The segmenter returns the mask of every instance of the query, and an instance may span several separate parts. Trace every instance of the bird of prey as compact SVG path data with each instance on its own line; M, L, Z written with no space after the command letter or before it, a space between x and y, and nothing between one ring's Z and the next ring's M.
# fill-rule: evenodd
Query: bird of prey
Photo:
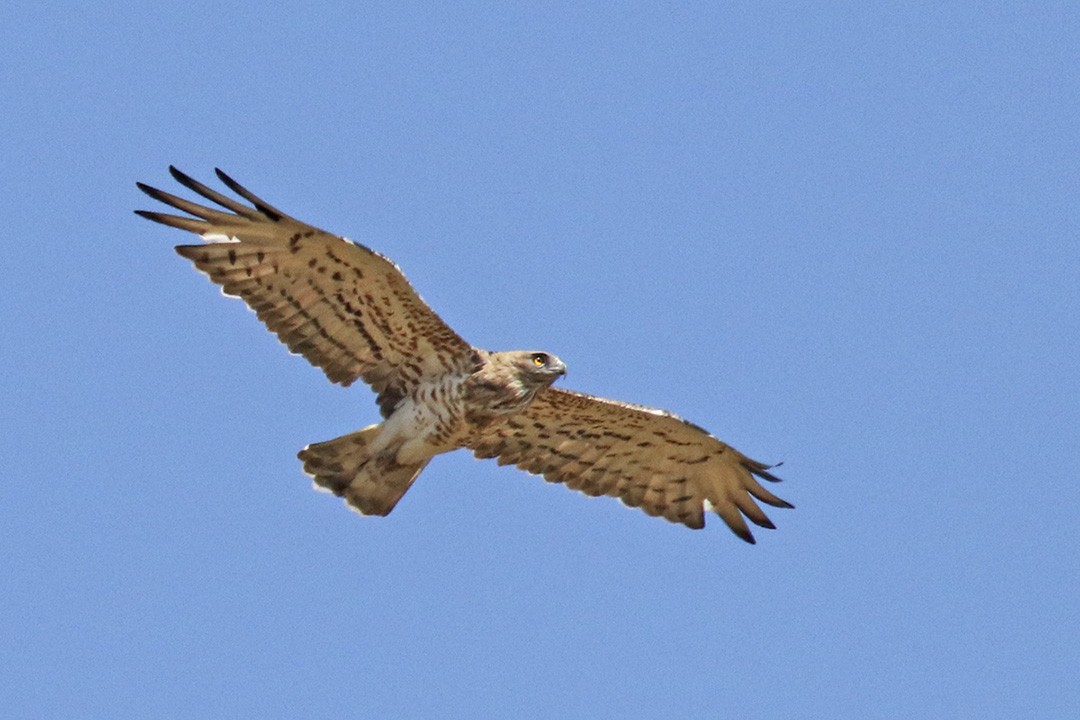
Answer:
M755 542L745 518L766 529L775 527L753 498L775 507L793 507L764 488L757 479L777 482L768 465L754 461L695 425L669 412L552 387L567 371L559 357L543 351L487 351L468 344L425 303L391 260L364 246L301 222L269 205L218 169L217 177L247 204L213 189L170 167L171 174L180 184L219 207L208 207L138 182L143 193L187 215L137 210L139 216L198 235L205 243L175 247L227 295L241 298L289 349L323 370L330 381L347 386L360 378L374 390L383 421L338 438L308 445L297 455L317 488L329 490L363 515L388 515L433 456L464 447L480 458L494 458L591 496L612 495L627 505L694 529L704 527L706 510L713 509L742 540Z

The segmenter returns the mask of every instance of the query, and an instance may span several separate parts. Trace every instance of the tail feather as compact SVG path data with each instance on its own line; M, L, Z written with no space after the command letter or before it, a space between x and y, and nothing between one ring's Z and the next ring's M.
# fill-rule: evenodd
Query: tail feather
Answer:
M389 449L375 453L370 449L383 426L377 424L332 440L310 444L297 455L304 464L304 472L312 477L315 485L345 499L350 506L364 515L388 515L427 464L428 460L412 465L400 465L395 458L396 452Z

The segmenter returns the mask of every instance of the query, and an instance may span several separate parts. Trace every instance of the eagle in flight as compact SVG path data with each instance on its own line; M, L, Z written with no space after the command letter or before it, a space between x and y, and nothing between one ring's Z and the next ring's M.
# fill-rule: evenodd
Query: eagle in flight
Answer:
M138 189L187 216L136 210L144 218L196 234L206 243L175 247L227 295L240 297L289 349L323 370L332 382L347 386L360 378L373 388L384 421L335 439L309 445L297 455L318 488L329 490L364 515L388 515L433 456L465 447L480 458L494 458L592 496L615 496L627 505L695 529L704 527L706 510L712 508L741 539L754 543L746 518L761 527L775 528L753 498L775 507L793 507L764 488L757 479L778 482L768 466L748 458L699 427L668 412L552 387L567 372L564 362L551 353L536 351L487 351L468 344L425 303L392 261L365 246L305 224L269 205L218 169L217 177L251 206L221 193L170 167L176 181L221 208L207 207L138 182Z

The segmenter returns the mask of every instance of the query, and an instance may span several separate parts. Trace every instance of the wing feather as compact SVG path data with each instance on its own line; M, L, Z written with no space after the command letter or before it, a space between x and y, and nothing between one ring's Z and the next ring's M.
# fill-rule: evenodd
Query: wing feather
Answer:
M775 507L789 508L793 505L764 490L754 476L776 483L780 479L768 472L769 466L753 461L700 428L672 414L650 408L613 401L552 387L541 392L525 412L487 430L468 445L479 458L496 457L500 464L511 464L592 496L607 495L618 497L627 505L693 528L704 527L704 508L709 505L739 537L753 544L754 538L745 519L765 528L775 527L753 498Z
M137 186L147 195L192 217L137 210L141 217L200 235L207 244L177 246L177 253L190 260L227 294L243 299L288 348L323 370L332 382L348 385L361 378L379 394L379 405L386 415L420 378L451 372L473 372L478 361L476 351L439 318L415 291L394 263L368 248L296 220L256 196L218 169L219 180L254 207L216 191L170 166L170 173L179 183L223 209L207 207L138 182Z

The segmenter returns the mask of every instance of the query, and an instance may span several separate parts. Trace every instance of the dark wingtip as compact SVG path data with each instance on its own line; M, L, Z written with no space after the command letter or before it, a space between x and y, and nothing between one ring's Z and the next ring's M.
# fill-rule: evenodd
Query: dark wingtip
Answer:
M783 480L768 470L782 466L784 462L780 462L773 465L767 465L751 461L746 466L751 473L768 481L776 483L782 482Z
M189 183L194 181L191 177L185 173L181 171L175 166L170 164L168 168L170 175L179 182L184 185L190 187Z
M187 218L180 218L163 213L153 211L141 210L135 210L134 213L145 219L162 224L169 225L174 225L174 223L170 222L170 218L185 219Z
M221 169L215 166L214 170L217 177L226 185L235 192L245 196L246 190L235 180Z
M215 173L220 180L233 191L250 202L262 213L268 218L276 222L282 220L285 216L283 213L267 203L252 193L219 168L215 167Z
M153 199L166 204L170 204L167 193L159 189L141 182L136 182L136 187L141 191Z
M749 531L741 532L737 530L733 530L737 536L749 544L754 545L756 544L756 540L753 535Z

